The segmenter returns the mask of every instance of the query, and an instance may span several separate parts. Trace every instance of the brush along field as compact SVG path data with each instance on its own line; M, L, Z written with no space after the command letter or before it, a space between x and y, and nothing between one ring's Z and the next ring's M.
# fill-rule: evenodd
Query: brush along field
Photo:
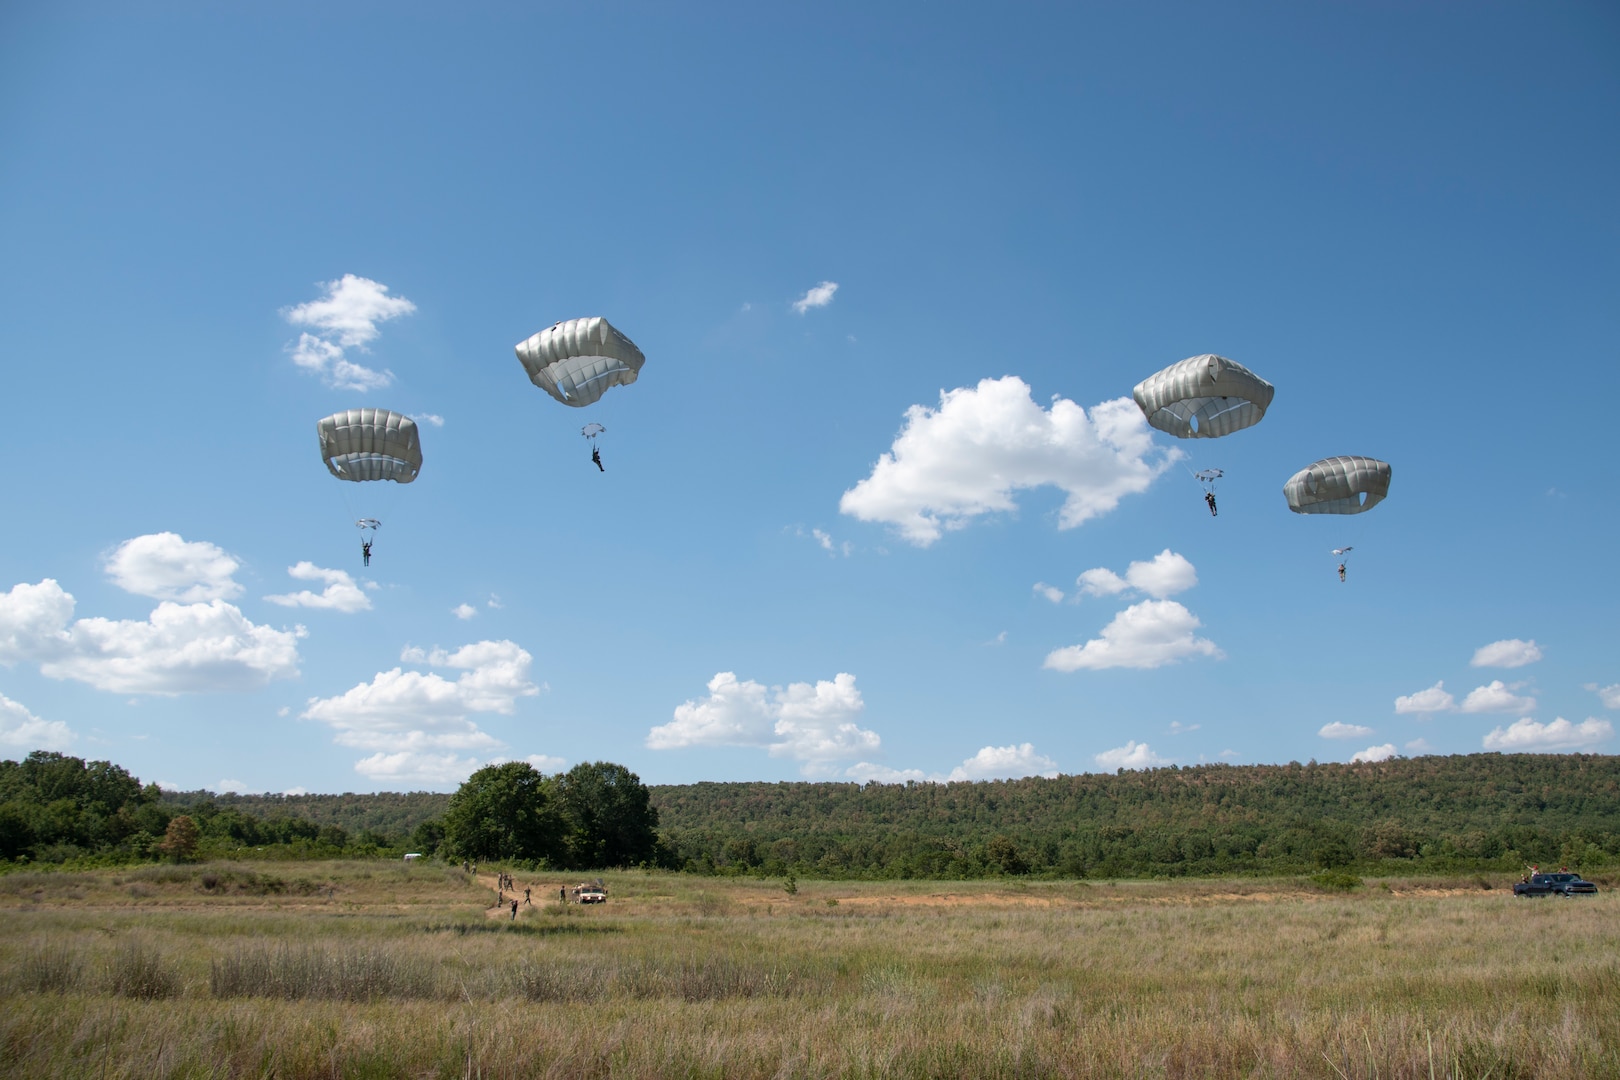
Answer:
M330 862L303 864L215 864L0 876L0 1076L53 1077L1038 1077L1620 1077L1620 903L1612 890L1581 900L1514 900L1508 880L1391 880L1337 893L1298 880L1084 883L800 883L792 896L779 883L631 873L606 875L609 903L595 908L557 902L577 876L517 874L533 905L495 909L494 876L435 865Z

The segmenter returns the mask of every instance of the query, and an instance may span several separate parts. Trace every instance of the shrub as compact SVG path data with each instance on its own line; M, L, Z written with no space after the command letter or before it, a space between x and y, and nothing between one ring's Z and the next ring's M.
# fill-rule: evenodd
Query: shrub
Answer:
M65 943L42 940L23 956L14 973L13 983L19 991L41 993L68 993L81 989L84 974L83 966L77 954Z
M1365 882L1359 877L1344 870L1324 870L1310 876L1309 881L1320 888L1333 891L1349 891L1363 886Z
M178 996L182 987L179 975L156 948L136 938L112 955L107 968L107 982L111 992L120 996L152 1000Z

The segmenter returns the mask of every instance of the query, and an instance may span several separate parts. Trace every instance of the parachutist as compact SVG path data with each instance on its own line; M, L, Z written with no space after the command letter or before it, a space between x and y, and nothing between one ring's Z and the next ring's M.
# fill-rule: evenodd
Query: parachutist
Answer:
M368 540L362 542L363 563L368 568L371 555L371 550L372 542Z
M1217 509L1216 498L1213 492L1206 492L1205 498L1210 510L1212 517L1217 516Z
M605 469L602 463L599 452L599 448L593 446L591 459L596 465L600 471L605 472Z
M1346 579L1346 564L1341 562L1337 569L1339 580L1343 583Z

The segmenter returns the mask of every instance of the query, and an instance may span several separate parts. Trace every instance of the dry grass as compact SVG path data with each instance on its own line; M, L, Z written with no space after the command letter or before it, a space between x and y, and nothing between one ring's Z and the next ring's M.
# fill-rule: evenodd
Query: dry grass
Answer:
M792 897L774 883L627 874L608 877L611 901L600 910L557 905L558 878L530 881L536 901L514 921L493 909L494 893L455 869L330 862L276 867L272 876L227 864L76 875L28 874L0 880L0 1076L200 1076L647 1077L945 1076L1470 1078L1620 1076L1620 911L1614 893L1583 901L1523 901L1470 879L1377 882L1345 894L1298 881L1007 884L802 882Z

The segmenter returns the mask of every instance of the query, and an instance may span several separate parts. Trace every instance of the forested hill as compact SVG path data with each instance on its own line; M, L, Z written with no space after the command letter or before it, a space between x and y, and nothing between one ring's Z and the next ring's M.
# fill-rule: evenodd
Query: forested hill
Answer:
M681 864L692 869L800 865L831 873L955 876L997 871L1063 874L1174 874L1298 869L1424 859L1435 865L1499 864L1516 870L1519 860L1604 864L1620 856L1620 756L1478 754L1397 759L1381 763L1173 767L1142 771L952 784L710 783L652 788L666 841Z
M699 873L950 878L1027 874L1056 877L1292 873L1323 867L1412 872L1495 868L1516 871L1528 862L1598 868L1620 865L1620 756L1475 754L1356 764L1216 765L1016 780L896 785L810 782L661 785L647 789L659 817L657 864ZM0 760L0 862L62 862L86 856L152 858L170 820L181 813L196 819L205 853L436 851L451 796L444 794L247 795L158 791L114 765L39 751L21 763Z

